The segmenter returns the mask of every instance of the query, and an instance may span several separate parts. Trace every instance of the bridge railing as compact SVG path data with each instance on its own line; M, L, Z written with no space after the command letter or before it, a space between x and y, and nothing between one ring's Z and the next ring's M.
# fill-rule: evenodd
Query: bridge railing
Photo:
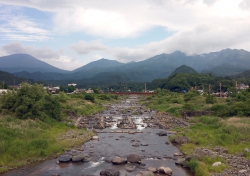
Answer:
M109 94L122 95L153 95L158 93L153 92L104 92L108 94L109 93Z

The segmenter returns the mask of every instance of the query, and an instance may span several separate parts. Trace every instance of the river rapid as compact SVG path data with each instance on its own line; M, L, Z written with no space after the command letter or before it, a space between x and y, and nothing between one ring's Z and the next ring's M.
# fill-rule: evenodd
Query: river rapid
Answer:
M167 136L159 136L158 133L164 130L158 127L151 118L156 112L148 109L139 105L137 97L132 97L132 96L120 103L110 105L108 109L101 113L94 116L101 117L106 120L103 121L105 128L103 129L95 129L100 140L91 140L79 147L66 152L66 154L76 155L80 154L86 156L87 160L84 162L72 163L74 162L59 163L57 158L28 166L5 173L4 176L83 176L98 176L103 169L114 169L119 170L122 176L134 176L141 171L147 170L148 167L153 167L157 168L161 166L172 168L172 176L188 176L192 175L189 171L175 165L176 158L173 153L181 153L178 149L170 143ZM114 165L109 161L115 156L127 157L130 154L135 154L140 155L142 164L128 164ZM136 166L136 169L132 172L127 172L124 167L132 165ZM87 124L87 126L90 130L95 127L97 122L93 121Z

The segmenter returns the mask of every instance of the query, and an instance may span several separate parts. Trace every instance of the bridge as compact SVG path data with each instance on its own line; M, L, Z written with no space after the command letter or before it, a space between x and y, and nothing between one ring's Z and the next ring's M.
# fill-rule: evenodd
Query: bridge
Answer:
M153 95L158 93L152 92L109 92L107 93L118 95L142 95L146 96L147 95Z

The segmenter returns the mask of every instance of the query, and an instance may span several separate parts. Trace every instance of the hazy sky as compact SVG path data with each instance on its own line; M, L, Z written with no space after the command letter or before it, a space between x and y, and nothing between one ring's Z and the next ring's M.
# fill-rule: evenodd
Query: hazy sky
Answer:
M244 49L250 51L250 0L0 0L0 56L3 56L16 53L26 53L46 62L59 68L70 70L80 67L92 61L104 58L116 60L122 62L139 61L163 53L170 53L178 50L190 54L199 54L229 48Z

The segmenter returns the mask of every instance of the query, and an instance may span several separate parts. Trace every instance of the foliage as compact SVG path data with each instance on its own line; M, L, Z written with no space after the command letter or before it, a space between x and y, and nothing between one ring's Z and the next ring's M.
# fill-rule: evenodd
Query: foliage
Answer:
M53 118L57 120L61 120L61 109L59 100L56 96L52 96L50 93L43 89L42 85L35 84L32 86L26 83L23 83L20 89L17 90L17 92L11 91L1 96L1 108L3 112L3 113L16 115L14 116L21 119L29 119L27 118L34 119L38 118L40 119L44 119L48 117Z
M187 102L191 100L193 98L197 96L199 96L199 92L195 91L191 91L187 92L184 96L184 101Z
M212 104L216 103L216 99L215 96L211 95L207 95L206 98L206 103L208 104Z
M76 88L72 85L70 86L60 86L60 91L68 93L70 93L74 92Z
M94 96L90 94L86 94L84 98L86 100L90 100L88 101L94 102L95 101L95 97Z
M164 79L157 79L148 84L148 86L155 89L159 88L163 89L167 89L171 91L178 92L183 92L191 90L191 88L196 90L199 89L204 89L204 91L209 92L209 86L210 88L210 93L220 90L219 86L221 82L222 86L221 88L224 92L226 91L234 86L234 80L228 77L217 77L213 76L210 74L188 73L178 73Z

